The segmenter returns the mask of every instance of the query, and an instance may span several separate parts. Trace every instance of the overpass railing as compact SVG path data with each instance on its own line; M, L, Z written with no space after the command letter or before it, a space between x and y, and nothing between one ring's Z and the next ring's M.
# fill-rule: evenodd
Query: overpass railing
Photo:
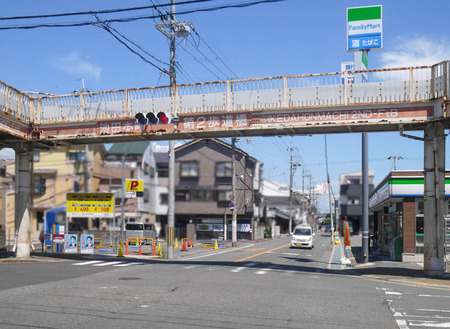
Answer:
M46 123L59 123L132 117L139 112L170 112L174 115L211 113L219 112L309 108L333 106L345 106L362 104L407 103L429 101L436 98L448 97L450 93L450 66L448 60L435 65L403 68L379 69L363 71L341 72L225 81L177 85L173 93L169 86L130 89L54 96L30 97L2 83L0 85L0 110L23 120L37 124ZM353 74L356 80L363 83L347 83Z

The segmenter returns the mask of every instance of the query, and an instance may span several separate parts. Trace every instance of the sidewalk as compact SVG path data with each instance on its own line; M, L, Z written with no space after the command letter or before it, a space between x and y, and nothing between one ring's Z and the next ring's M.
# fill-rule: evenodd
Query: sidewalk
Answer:
M423 263L407 263L396 261L392 261L389 256L383 255L376 251L369 250L369 263L362 263L362 235L353 235L351 238L351 249L345 250L347 256L352 263L352 270L360 275L366 276L372 278L393 282L397 282L417 285L422 286L437 287L446 289L450 289L450 270L448 266L446 272L442 278L438 278L426 277L423 272Z

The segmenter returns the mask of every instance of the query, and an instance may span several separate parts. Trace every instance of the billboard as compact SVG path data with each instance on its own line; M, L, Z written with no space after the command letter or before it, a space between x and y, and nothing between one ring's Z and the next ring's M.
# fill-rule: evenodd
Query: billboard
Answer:
M67 217L81 217L90 218L88 217L114 218L114 193L67 193Z
M381 50L383 45L382 32L382 5L376 6L359 7L351 8L347 8L347 50L350 52L365 50Z

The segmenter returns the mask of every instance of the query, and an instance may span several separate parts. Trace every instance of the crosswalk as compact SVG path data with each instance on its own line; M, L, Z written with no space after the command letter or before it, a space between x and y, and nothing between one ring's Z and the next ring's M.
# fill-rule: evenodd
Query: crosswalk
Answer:
M251 273L257 275L264 275L270 273L276 273L285 276L289 276L299 272L297 266L285 266L273 264L262 265L261 263L251 262L246 263L232 263L236 265L227 270L231 273ZM107 260L90 260L88 261L84 261L72 263L73 266L88 266L104 268L105 267L116 267L120 268L124 267L144 265L144 262L131 262ZM194 264L190 265L181 266L182 271L196 270L204 268L206 267L201 264ZM325 272L326 268L311 268L311 274L315 274ZM167 264L166 266L178 267L181 265ZM304 273L304 268L300 272Z
M113 261L93 260L89 261L88 261L73 263L70 265L77 266L87 266L104 267L108 266L117 267L125 267L137 265L142 265L145 263L139 262L131 262Z
M433 290L433 293L429 294L421 293L412 289L396 289L378 288L386 297L386 301L397 324L400 329L421 328L450 328L450 307L447 306L450 299L450 292L446 291Z

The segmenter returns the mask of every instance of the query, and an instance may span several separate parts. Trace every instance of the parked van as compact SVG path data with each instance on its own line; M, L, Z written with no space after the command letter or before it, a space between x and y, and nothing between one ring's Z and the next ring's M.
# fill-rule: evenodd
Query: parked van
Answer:
M304 247L312 249L314 246L314 234L311 226L307 225L300 225L295 227L292 236L291 242L291 246L292 248L297 247Z
M158 238L154 224L138 222L130 222L125 224L125 236L128 240L129 244L136 244L136 238L143 238L143 244L150 244L151 242L150 238L154 239Z

